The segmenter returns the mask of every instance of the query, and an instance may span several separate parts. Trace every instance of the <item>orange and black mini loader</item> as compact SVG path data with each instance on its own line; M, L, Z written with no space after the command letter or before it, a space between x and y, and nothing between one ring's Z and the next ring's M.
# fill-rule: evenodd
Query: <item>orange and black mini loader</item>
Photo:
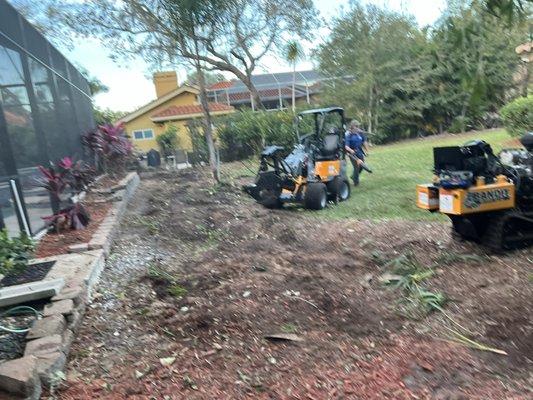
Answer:
M347 173L347 165L345 159L344 135L346 130L344 111L341 107L332 107L304 111L298 114L296 121L296 135L298 140L292 151L287 156L287 150L280 146L273 145L265 147L261 154L259 170L254 183L243 187L244 190L265 207L272 208L278 208L287 203L302 203L308 209L319 210L325 208L329 200L334 202L343 201L349 198L351 191ZM361 162L361 167L371 172L367 166Z

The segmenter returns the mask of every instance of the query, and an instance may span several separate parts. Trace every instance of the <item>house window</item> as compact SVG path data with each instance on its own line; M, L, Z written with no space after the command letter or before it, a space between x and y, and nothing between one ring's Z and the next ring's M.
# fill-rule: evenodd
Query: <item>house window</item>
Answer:
M153 130L151 129L147 129L143 130L139 130L133 131L133 136L135 140L142 140L151 139L154 137Z

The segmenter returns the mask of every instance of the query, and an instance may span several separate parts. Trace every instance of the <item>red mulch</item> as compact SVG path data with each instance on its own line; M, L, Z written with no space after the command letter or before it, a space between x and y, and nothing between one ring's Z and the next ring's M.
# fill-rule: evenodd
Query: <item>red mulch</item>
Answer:
M67 382L61 394L62 400L106 399L110 400L166 398L171 399L317 399L391 399L400 400L417 399L421 400L440 399L503 399L524 400L528 397L508 388L496 379L479 373L479 361L464 347L414 336L396 336L386 347L373 351L362 351L361 347L346 343L338 348L334 357L325 357L313 365L299 365L299 359L289 355L299 349L288 344L279 344L286 354L285 359L275 366L267 367L274 376L277 371L283 371L281 379L253 382L253 372L226 361L229 355L224 351L208 356L189 354L170 368L155 364L149 372L139 380L134 378L135 368L123 370L120 379L96 379L89 382L80 380ZM252 379L251 385L238 380L238 371ZM456 386L458 373L462 375L461 379L470 383L460 387Z
M68 247L75 244L88 243L111 207L111 204L107 203L82 203L90 215L91 221L85 230L73 230L60 232L59 234L51 232L45 235L38 244L35 253L35 257L39 258L68 253Z
M110 203L93 203L92 200L99 199L103 197L93 192L95 190L109 188L117 185L123 176L117 177L105 175L96 182L89 190L86 200L81 202L88 212L91 220L86 229L82 230L77 230L63 231L59 233L51 232L44 236L37 246L35 253L35 257L39 258L68 253L68 247L75 244L88 243L111 207Z

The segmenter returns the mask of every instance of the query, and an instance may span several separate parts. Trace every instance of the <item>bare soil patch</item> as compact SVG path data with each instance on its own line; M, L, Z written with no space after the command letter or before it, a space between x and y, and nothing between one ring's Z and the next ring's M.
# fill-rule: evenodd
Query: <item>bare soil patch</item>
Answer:
M121 228L121 235L103 275L99 294L89 310L71 353L68 378L59 395L63 399L152 399L248 399L525 399L531 397L532 336L531 280L532 250L522 250L504 255L487 255L474 246L451 243L448 224L408 221L323 220L318 212L265 210L232 186L210 187L208 171L187 170L172 174L158 173L145 176ZM399 305L402 299L399 291L383 285L378 279L391 268L385 262L406 253L414 254L421 264L436 265L434 276L428 280L428 289L445 293L449 299L444 311L472 333L471 338L509 353L505 356L474 350L448 341L449 321L439 311L417 317L403 314ZM299 342L266 340L263 336L274 333L292 333L303 339Z

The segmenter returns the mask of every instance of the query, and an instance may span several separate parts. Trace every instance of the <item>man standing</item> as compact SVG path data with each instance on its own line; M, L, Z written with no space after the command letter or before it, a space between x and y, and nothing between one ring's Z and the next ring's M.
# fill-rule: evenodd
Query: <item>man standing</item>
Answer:
M355 159L351 157L350 158L354 171L352 177L354 186L359 185L359 175L362 170L361 166L364 162L365 156L368 152L368 148L367 139L364 131L360 127L360 123L356 120L352 120L349 125L349 128L345 135L345 148L347 153L355 155L357 158Z

